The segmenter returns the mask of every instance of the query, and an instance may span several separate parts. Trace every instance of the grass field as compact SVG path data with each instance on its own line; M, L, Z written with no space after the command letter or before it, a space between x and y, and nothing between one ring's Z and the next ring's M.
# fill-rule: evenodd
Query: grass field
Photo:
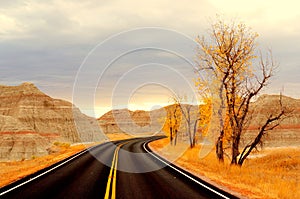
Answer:
M251 198L300 198L300 148L285 148L267 149L257 154L255 158L252 158L246 161L242 167L236 166L231 166L227 163L223 164L217 161L214 151L210 152L205 158L199 159L199 153L201 146L196 146L195 148L186 150L184 154L175 161L176 164L188 170L197 175L206 177L218 184L229 189L239 193L244 196ZM168 139L163 139L150 143L150 147L155 150L158 150L162 148L168 143ZM160 154L167 158L168 158L169 154Z
M53 145L57 152L52 154L40 157L34 157L30 160L18 161L4 162L0 162L0 187L2 187L20 179L37 171L47 167L68 157L85 149L88 145L84 145L82 144L70 146L71 145L67 143L63 143L55 142ZM107 136L111 141L115 140L132 138L132 136L125 134L107 134Z
M56 143L56 148L59 148L58 152L48 155L40 157L33 157L32 159L28 160L8 162L0 162L0 187L4 186L20 179L37 171L47 167L76 153L85 149L86 145L81 144L79 145L71 146L68 144L60 144Z

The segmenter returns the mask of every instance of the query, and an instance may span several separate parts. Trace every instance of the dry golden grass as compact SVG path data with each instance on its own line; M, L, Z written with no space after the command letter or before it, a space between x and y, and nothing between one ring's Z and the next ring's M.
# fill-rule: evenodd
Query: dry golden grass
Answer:
M0 162L0 187L2 187L20 179L37 171L47 167L74 154L83 150L88 146L82 144L80 145L70 146L66 144L57 144L60 148L59 152L50 155L34 158L30 160L19 161L9 162Z
M31 174L36 172L70 156L85 149L86 148L92 145L84 145L82 144L71 146L67 143L54 142L53 147L54 151L58 151L58 152L48 155L40 157L35 157L30 160L19 161L9 162L0 162L0 187L2 187L20 179ZM107 134L107 136L111 141L116 140L132 138L132 136L125 134ZM99 143L93 143L96 144L101 144Z
M110 141L112 141L126 139L133 138L133 136L123 133L110 133L105 135L109 138Z
M223 164L218 162L214 153L214 151L202 159L194 157L199 157L200 145L192 149L188 149L181 157L176 160L176 164L198 175L207 177L211 180L220 185L228 188L250 198L300 198L300 191L299 187L300 179L300 148L291 148L279 149L265 150L262 157L253 158L246 161L242 167L236 166L231 166L227 163ZM165 146L168 142L167 138L150 143L150 145L154 150L158 150ZM161 154L167 158L167 154Z

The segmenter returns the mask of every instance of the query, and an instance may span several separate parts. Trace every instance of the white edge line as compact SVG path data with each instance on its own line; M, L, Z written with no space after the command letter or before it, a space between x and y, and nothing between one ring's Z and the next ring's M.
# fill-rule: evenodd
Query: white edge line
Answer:
M229 199L230 199L230 198L209 187L206 185L198 181L192 177L183 172L169 164L169 163L166 162L156 155L148 150L147 151L146 145L151 141L148 141L143 144L144 149L148 152L146 153L148 153L165 164L169 167L175 170L191 180L202 186L207 189L224 198Z
M26 181L11 188L5 191L0 193L0 196L5 195L5 194L14 190L34 180L54 170L62 166L72 160L76 158L89 150L90 150L98 146L98 145L91 147L86 149L78 154L67 160L52 168Z

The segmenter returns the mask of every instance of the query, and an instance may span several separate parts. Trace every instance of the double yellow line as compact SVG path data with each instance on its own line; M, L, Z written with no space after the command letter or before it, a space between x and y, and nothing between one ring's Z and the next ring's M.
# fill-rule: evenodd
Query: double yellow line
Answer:
M110 193L111 183L112 185L112 190L111 199L115 199L116 197L116 177L117 173L118 157L119 151L121 147L125 144L129 142L129 141L123 143L118 145L114 152L114 154L110 171L108 178L107 186L106 187L106 191L104 199L109 199Z

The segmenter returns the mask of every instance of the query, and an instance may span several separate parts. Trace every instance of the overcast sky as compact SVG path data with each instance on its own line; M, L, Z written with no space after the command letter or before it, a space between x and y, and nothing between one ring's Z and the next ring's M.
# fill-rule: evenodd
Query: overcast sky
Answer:
M264 92L269 93L279 93L284 87L284 94L300 99L300 23L300 3L295 0L276 1L272 0L226 0L203 0L185 1L163 0L141 1L137 0L89 1L68 1L64 0L38 1L0 0L0 84L11 85L17 85L25 81L33 82L44 92L55 98L60 98L72 101L86 113L92 115L99 116L114 106L127 104L132 109L140 108L151 109L155 105L163 105L168 103L168 96L175 92L183 93L192 90L194 76L192 63L195 55L195 48L193 41L197 35L205 35L208 28L210 19L214 19L217 13L223 15L227 18L236 18L260 34L259 41L260 48L265 49L271 48L275 59L280 63L280 67L272 83ZM94 113L90 110L95 108ZM90 106L95 103L95 107Z

